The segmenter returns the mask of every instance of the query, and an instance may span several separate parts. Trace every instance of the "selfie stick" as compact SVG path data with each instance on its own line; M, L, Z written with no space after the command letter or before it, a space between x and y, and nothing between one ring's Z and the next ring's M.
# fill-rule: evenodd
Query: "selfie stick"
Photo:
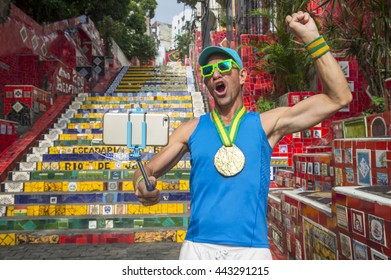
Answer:
M144 149L146 146L146 135L147 129L146 116L146 112L145 112L139 107L134 110L129 111L129 116L127 124L127 148L128 148L134 151L133 152L131 156L136 158L137 163L141 171L145 181L147 190L151 191L154 189L152 185L149 180L141 160L140 150ZM133 146L132 143L132 123L130 120L130 114L133 114L131 113L142 114L144 115L144 120L141 124L142 134L142 144Z

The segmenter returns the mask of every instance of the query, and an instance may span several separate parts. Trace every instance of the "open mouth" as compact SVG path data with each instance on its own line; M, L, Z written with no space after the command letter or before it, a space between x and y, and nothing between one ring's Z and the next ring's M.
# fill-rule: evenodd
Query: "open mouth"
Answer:
M226 85L222 82L220 82L216 84L216 90L215 88L216 93L218 93L220 95L224 94L226 90Z

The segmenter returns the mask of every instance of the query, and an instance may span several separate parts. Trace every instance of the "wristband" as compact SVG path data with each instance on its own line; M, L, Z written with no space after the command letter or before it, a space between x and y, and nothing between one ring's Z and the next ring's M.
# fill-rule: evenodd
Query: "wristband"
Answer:
M330 51L330 49L323 37L324 36L320 36L317 38L305 45L306 50L308 51L312 59L316 59L319 58L325 54Z
M139 184L143 179L144 181L144 179L143 175L140 175L137 179L134 187L137 188Z

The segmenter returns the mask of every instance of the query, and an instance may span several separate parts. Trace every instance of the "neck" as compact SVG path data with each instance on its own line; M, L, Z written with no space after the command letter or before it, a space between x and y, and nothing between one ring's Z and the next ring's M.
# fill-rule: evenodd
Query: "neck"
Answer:
M239 103L229 107L224 107L216 106L215 108L220 115L222 120L226 126L229 126L231 123L235 115L235 114L243 104L242 102Z

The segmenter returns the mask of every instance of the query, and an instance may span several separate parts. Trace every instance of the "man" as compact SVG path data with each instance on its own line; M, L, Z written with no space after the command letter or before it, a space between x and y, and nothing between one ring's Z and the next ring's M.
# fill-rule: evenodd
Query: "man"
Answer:
M284 135L304 130L317 124L351 102L352 96L340 67L330 53L327 45L319 34L314 21L307 13L299 12L286 17L286 22L291 30L307 44L306 48L314 59L324 92L310 97L291 107L280 107L261 114L244 110L242 90L247 74L237 53L231 49L216 47L208 47L200 54L199 61L204 82L215 101L215 111L182 124L170 137L169 144L146 165L146 171L152 184L156 185L156 179L172 168L186 152L190 151L192 168L190 178L191 200L190 222L185 241L181 250L180 259L271 259L267 236L267 226L266 219L270 161L272 149ZM139 169L134 176L135 193L142 205L152 205L158 203L160 195L158 190L147 191Z

